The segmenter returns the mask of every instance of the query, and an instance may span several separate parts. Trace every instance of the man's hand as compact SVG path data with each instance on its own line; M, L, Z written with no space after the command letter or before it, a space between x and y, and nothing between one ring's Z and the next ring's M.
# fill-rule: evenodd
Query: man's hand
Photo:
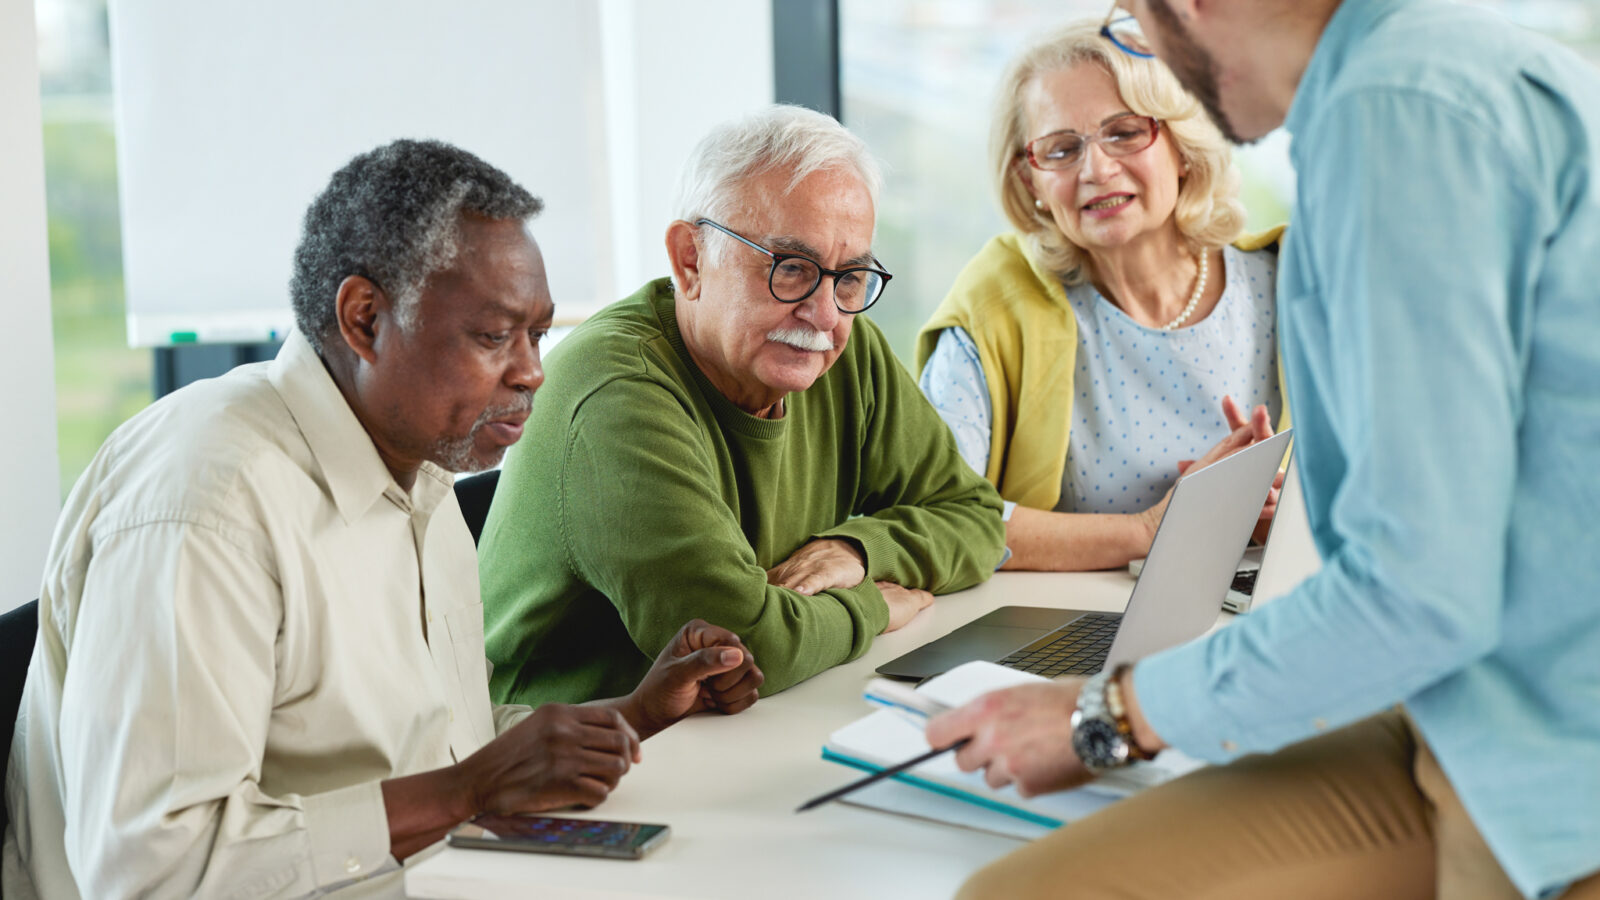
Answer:
M1065 679L1048 683L1029 684L991 692L958 709L937 716L930 721L925 734L932 747L945 747L969 736L972 740L956 754L957 765L964 771L985 770L985 781L996 789L1014 782L1021 796L1028 797L1079 786L1094 777L1078 760L1071 744L1071 720L1084 679Z
M635 690L617 706L641 736L647 737L696 712L713 709L729 714L741 712L757 700L764 675L756 665L753 656L734 633L696 618L685 624L663 650Z
M768 582L775 586L791 589L808 596L834 588L850 588L859 585L866 577L864 555L852 541L834 538L822 538L806 543L787 559L768 571Z
M602 802L634 762L640 761L640 739L632 726L615 709L550 703L539 707L530 716L492 740L457 766L474 813L510 814L532 812L574 805L592 807Z
M1178 463L1179 476L1208 465L1273 436L1270 414L1265 405L1257 405L1247 417L1232 396L1225 396L1220 406L1231 432L1211 448L1198 460L1183 460ZM1145 529L1152 541L1173 493L1170 489L1157 504L1137 514L1144 519ZM1261 521L1268 524L1276 507L1277 491L1275 486L1269 497L1268 508L1264 508ZM1258 524L1257 531L1264 531L1264 526Z
M907 624L922 610L933 604L934 596L926 590L906 588L892 582L879 581L875 584L880 590L888 607L889 621L882 633L893 632Z

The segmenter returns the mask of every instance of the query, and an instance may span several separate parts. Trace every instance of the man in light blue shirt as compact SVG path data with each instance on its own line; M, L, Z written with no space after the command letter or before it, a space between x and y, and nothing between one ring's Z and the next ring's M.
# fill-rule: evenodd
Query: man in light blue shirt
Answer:
M1290 131L1298 191L1278 270L1282 350L1308 512L1324 568L1287 597L1206 638L1097 678L993 695L930 725L935 745L973 734L959 761L1031 792L1059 789L1168 745L1222 765L1141 795L1027 848L976 875L963 896L1099 895L1103 883L1123 896L1600 897L1600 409L1600 100L1600 72L1583 60L1480 9L1433 0L1131 0L1148 40L1235 140L1254 140L1281 123ZM1138 40L1112 23L1109 36L1140 50Z

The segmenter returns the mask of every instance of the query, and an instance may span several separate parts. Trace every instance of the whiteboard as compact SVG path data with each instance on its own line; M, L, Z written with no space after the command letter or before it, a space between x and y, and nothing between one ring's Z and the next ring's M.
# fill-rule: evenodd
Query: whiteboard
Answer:
M588 0L478 0L448 4L427 0L278 0L264 4L192 0L123 0L111 3L110 18L129 343L148 346L189 341L258 341L279 338L293 325L287 290L303 212L336 170L356 154L400 137L441 139L466 149L505 171L546 203L530 227L543 250L557 307L594 307L615 299L598 5Z

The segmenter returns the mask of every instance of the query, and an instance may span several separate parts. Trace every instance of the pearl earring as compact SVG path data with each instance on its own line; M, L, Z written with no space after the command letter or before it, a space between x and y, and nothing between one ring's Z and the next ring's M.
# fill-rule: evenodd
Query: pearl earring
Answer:
M1041 199L1036 198L1033 202L1035 209L1039 211L1043 211L1046 207L1044 203Z

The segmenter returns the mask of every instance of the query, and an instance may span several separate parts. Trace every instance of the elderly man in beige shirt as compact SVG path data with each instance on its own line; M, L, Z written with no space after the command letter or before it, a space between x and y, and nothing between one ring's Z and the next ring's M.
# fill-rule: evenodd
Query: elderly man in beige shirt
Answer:
M6 897L401 896L400 863L471 815L599 804L640 754L639 739L701 708L735 712L753 703L762 675L735 635L698 621L685 625L632 695L588 706L490 707L475 552L451 488L451 472L489 468L518 437L542 375L537 348L554 311L538 249L523 227L541 204L497 169L449 145L401 140L351 160L308 211L291 287L298 327L277 358L177 392L118 428L73 491L56 531L40 598L40 631L17 724L6 794L12 822L4 837L3 874Z

